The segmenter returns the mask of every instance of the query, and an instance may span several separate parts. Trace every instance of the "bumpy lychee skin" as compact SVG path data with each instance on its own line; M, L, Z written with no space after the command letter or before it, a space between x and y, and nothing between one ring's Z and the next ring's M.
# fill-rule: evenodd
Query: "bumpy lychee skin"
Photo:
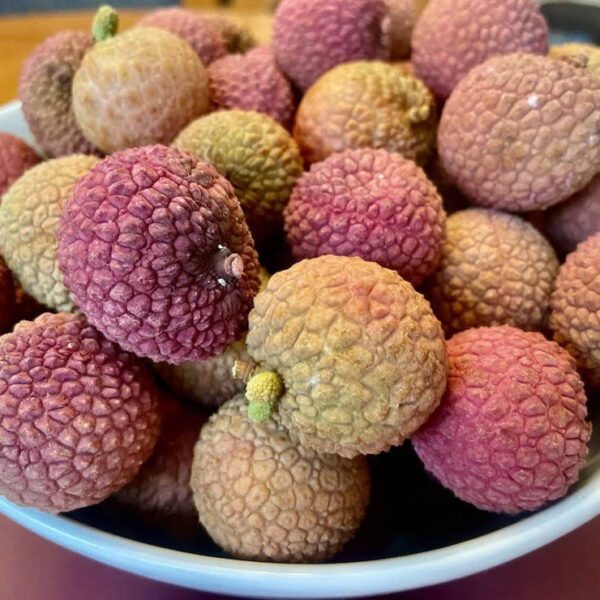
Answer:
M89 33L78 31L62 31L47 39L37 47L25 62L20 76L18 94L22 104L22 110L35 140L44 153L53 158L76 153L91 154L99 152L89 140L85 137L77 123L72 109L72 84L73 78L85 55L91 49L93 42L92 37Z
M600 232L578 245L575 251L567 256L565 263L561 267L551 299L550 327L554 332L554 338L575 356L579 365L594 386L600 387Z
M457 84L472 68L493 56L521 52L542 55L548 53L548 26L536 0L504 0L500 2L487 2L479 0L430 0L416 24L412 39L412 60L416 75L423 80L438 97L447 98Z
M150 457L142 466L135 478L115 495L114 499L121 505L129 507L158 521L168 521L172 519L179 521L191 521L196 519L196 511L192 496L190 480L194 446L198 439L200 430L206 419L202 414L185 407L174 400L163 399L159 405L159 410L161 417L161 433Z
M193 11L177 7L172 7L151 11L139 21L138 25L145 27L154 27L166 30L186 41L194 50L202 62L206 67L216 60L224 56L227 52L224 42L218 30L212 23Z
M0 257L0 334L9 330L15 322L17 314L15 283L11 273L4 260Z
M209 89L207 72L191 46L180 38L165 30L148 27L137 27L98 43L86 54L73 80L73 109L78 124L86 137L102 150L108 153L126 148L158 143L169 143L185 125L209 109Z
M65 313L53 314L45 313L32 322L24 321L18 324L12 333L0 337L0 432L3 441L0 447L0 493L14 503L54 513L72 510L100 502L130 481L150 454L159 435L158 392L151 373L142 362L107 340L81 316Z
M21 139L8 133L0 132L0 204L3 195L14 181L18 179L23 173L40 161L40 158L32 148Z
M224 43L228 53L245 53L256 45L256 40L250 31L246 28L239 25L230 19L218 14L208 14L204 16L219 32Z
M233 378L232 369L235 361L249 361L250 357L247 351L244 338L229 345L222 354L199 361L193 361L185 362L180 365L171 365L167 363L159 363L155 365L155 369L166 384L176 394L198 403L205 408L214 410L238 393L242 392L245 386L244 381Z
M295 258L310 258L326 254L361 257L396 271L414 285L418 285L436 269L444 234L445 215L441 199L434 186L415 163L386 150L358 149L332 155L322 162L314 164L300 179L284 212L287 238Z
M386 44L388 48L388 55L390 60L402 60L411 56L411 39L414 27L417 19L415 0L386 0L389 19L384 29L387 29L386 33Z
M550 238L560 250L566 253L572 252L578 244L594 234L600 231L600 175L596 175L585 188L567 200L556 205L546 212L545 219L546 229Z
M511 325L528 330L541 329L546 323L551 295L559 264L552 247L533 226L517 216L484 209L473 208L457 212L446 220L446 238L443 244L438 268L429 285L430 298L435 313L441 321L448 336L460 330L487 325Z
M299 262L286 271L273 275L266 289L258 294L249 318L250 328L247 338L248 353L265 370L276 371L283 379L285 391L277 407L283 424L302 445L318 452L335 453L351 458L359 454L378 453L400 444L424 423L437 406L445 388L446 376L446 357L442 329L426 300L395 272L357 257L352 258L328 255Z
M229 55L213 63L209 69L211 100L216 109L235 109L252 110L266 114L288 129L292 126L295 110L295 101L291 85L277 64L272 49L268 46L262 46L251 50L243 55Z
M338 66L321 77L306 93L299 106L296 116L294 134L305 160L309 164L323 160L330 154L348 149L371 147L396 152L419 163L424 163L429 156L435 137L437 115L433 96L423 83L396 66L388 63L363 61Z
M283 0L277 8L273 28L273 46L278 63L290 79L302 90L306 90L324 73L339 64L354 61L384 58L382 23L387 11L385 0Z
M238 396L222 406L203 428L194 452L191 481L195 501L201 522L215 542L235 556L246 559L288 562L315 562L324 560L336 554L355 533L365 516L370 496L370 480L368 464L364 456L351 460L334 455L321 455L298 444L290 438L277 415L272 415L266 423L255 424L247 417L247 405L243 396Z
M303 172L302 160L297 144L284 128L266 115L251 111L232 110L214 112L191 123L173 142L173 146L191 153L215 166L221 174L232 183L255 241L260 244L281 230L283 222L282 213L297 180Z
M58 256L65 283L78 307L99 330L126 349L156 361L180 363L186 360L199 360L221 352L242 334L246 326L246 318L259 285L257 255L241 209L230 184L214 168L185 152L162 146L149 146L115 153L99 163L75 185L71 200L65 205L60 223Z
M64 286L57 259L57 230L64 205L70 199L78 179L87 173L99 161L97 157L79 154L52 159L35 166L14 183L5 195L0 210L0 251L26 292L44 305L55 310L69 312L75 308L69 293Z
M561 59L565 57L569 57L579 61L585 62L586 69L597 77L600 77L600 47L591 44L579 43L575 42L552 46L549 51L549 57L556 59Z
M568 62L553 60L547 57L523 54L513 54L492 58L471 70L457 85L444 108L438 133L438 150L444 167L460 188L473 202L483 206L517 212L545 209L567 198L587 185L596 173L600 162L600 80L584 69Z
M484 510L512 514L527 510L536 510L548 502L562 497L578 478L579 471L584 465L592 426L587 420L586 396L573 359L561 348L538 333L526 332L507 326L466 330L448 340L449 377L447 391L438 410L420 431L412 437L413 446L427 469L458 497Z

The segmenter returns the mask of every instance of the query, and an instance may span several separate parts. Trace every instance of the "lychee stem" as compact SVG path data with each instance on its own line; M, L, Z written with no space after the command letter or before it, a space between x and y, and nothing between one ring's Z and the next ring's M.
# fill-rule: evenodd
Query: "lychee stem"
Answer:
M239 254L233 253L225 246L219 246L219 250L215 260L215 270L218 276L225 279L234 279L238 280L242 277L244 270L244 264L243 259Z
M250 377L254 374L257 367L257 363L253 362L247 362L239 360L235 360L232 367L232 374L233 378L243 381L243 383L247 383Z
M284 389L282 377L277 372L271 371L261 371L252 376L249 380L246 386L246 397L249 402L248 411L248 415L251 420L255 422L263 422L267 420L274 410L279 398L283 395Z
M95 42L100 42L112 37L116 34L118 27L118 15L114 8L109 5L103 5L98 8L92 23L92 34Z

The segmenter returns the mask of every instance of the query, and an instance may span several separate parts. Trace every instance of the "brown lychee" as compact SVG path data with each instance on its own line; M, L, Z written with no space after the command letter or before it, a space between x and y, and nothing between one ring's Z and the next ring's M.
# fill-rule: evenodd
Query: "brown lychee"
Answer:
M64 205L70 199L76 182L100 160L96 157L87 155L70 155L46 161L32 168L10 187L0 208L0 252L26 292L45 306L60 311L73 311L74 305L69 293L64 286L57 259L57 234L60 218Z
M429 282L429 293L434 311L442 323L447 334L478 326L506 324L528 330L541 329L546 323L549 307L550 296L559 267L559 263L551 246L533 226L517 216L485 209L473 208L456 212L446 220L446 238L443 244L438 269Z
M32 322L23 320L12 332L0 337L0 493L17 504L54 513L72 510L100 502L129 482L150 454L159 435L158 394L151 372L142 362L107 340L81 316L65 313L53 314L45 313Z
M73 109L78 124L86 137L102 150L108 153L125 148L160 143L169 143L185 125L209 109L209 90L207 73L197 55L187 42L165 30L147 27L137 27L98 42L85 56L73 80Z
M84 135L77 123L72 109L72 83L75 73L80 66L84 56L93 45L93 37L88 33L77 31L62 31L51 37L35 48L24 64L20 76L18 94L22 104L22 110L32 133L41 150L51 158L76 153L91 154L99 152Z
M276 408L282 423L301 444L318 452L335 453L348 457L381 452L401 443L422 425L437 406L446 385L446 359L443 332L427 301L395 272L363 259L328 255L298 262L289 269L272 276L265 290L257 295L249 320L250 327L247 339L248 353L257 364L258 373L249 379L246 392L258 419L262 410L261 403L271 403L272 397L256 397L250 388L264 386L276 390L276 382L264 376L265 371L279 378L283 394ZM257 386L253 384L254 377L259 377ZM257 389L258 396L265 390Z
M415 27L412 39L412 60L416 75L424 81L436 96L446 99L460 80L474 67L492 56L520 52L536 54L546 54L548 50L548 26L540 10L539 3L534 0L504 0L500 2L492 0L429 0Z
M444 106L438 134L438 149L444 168L462 191L474 202L482 206L516 212L544 209L567 198L587 185L596 173L600 162L600 80L584 69L568 62L527 54L512 54L492 58L474 68L461 80Z
M138 26L159 28L166 30L186 41L195 51L205 67L209 66L212 62L226 55L226 47L218 29L201 15L191 10L179 7L170 7L151 11L138 22Z
M370 496L370 478L367 460L362 456L351 460L334 455L319 454L296 443L288 434L277 415L273 415L264 423L256 424L247 417L247 405L243 396L238 396L223 405L202 429L200 438L194 450L191 483L200 521L217 544L236 557L248 559L287 562L315 562L324 560L336 554L355 533L365 516Z
M8 133L0 132L0 204L3 195L14 181L20 177L25 171L39 162L40 158L32 148L21 139Z
M252 110L266 114L288 129L292 126L296 106L293 92L290 84L276 62L272 49L268 46L259 46L242 55L229 55L213 63L209 69L211 102L216 109L235 109Z
M600 230L600 173L582 190L567 200L552 207L544 215L545 228L552 242L564 253L572 252L577 245Z
M341 65L324 74L306 93L297 111L294 134L306 162L310 164L323 160L332 153L345 150L368 147L396 152L419 163L423 163L429 156L435 138L436 122L436 110L433 96L422 82L407 74L395 65L376 61L370 62L363 61Z
M580 244L575 251L568 255L565 262L561 267L551 299L550 327L554 332L554 338L576 357L579 366L593 385L600 388L600 233L597 233Z
M253 236L259 245L281 230L283 221L282 213L297 180L303 172L302 160L296 143L287 130L267 116L253 111L230 110L214 112L195 121L182 131L173 143L174 147L187 151L215 166L220 173L232 183Z
M141 513L154 521L161 522L183 524L195 521L197 515L193 500L190 479L194 446L198 439L200 430L206 419L204 415L185 406L174 400L165 398L158 404L161 417L161 433L151 455L133 480L114 495L114 499L120 505Z

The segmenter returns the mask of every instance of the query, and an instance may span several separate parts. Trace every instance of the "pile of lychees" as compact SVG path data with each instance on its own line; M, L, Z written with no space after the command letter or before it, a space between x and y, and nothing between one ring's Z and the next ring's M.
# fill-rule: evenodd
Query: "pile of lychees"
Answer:
M169 523L200 522L216 543L236 557L290 562L321 561L334 555L354 535L367 513L370 495L369 456L410 440L426 469L457 496L483 510L510 513L535 510L567 493L585 462L592 427L587 419L587 398L600 384L600 48L574 44L548 49L548 28L535 0L430 0L420 16L412 0L282 0L276 11L271 45L256 47L249 33L233 23L179 8L156 10L129 30L118 33L116 12L101 6L89 33L64 30L41 44L24 64L18 93L39 154L15 137L0 133L0 413L0 493L17 504L57 513L104 502Z

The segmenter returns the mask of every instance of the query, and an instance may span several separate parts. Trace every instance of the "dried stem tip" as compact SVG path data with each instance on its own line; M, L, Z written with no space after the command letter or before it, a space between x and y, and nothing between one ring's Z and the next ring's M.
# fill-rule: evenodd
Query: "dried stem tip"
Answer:
M257 364L253 362L246 362L239 360L235 360L232 369L232 374L234 379L240 380L247 383L250 378L254 374Z
M118 27L118 15L114 8L109 5L100 6L95 15L92 25L92 34L95 42L100 42L112 37L116 34Z

